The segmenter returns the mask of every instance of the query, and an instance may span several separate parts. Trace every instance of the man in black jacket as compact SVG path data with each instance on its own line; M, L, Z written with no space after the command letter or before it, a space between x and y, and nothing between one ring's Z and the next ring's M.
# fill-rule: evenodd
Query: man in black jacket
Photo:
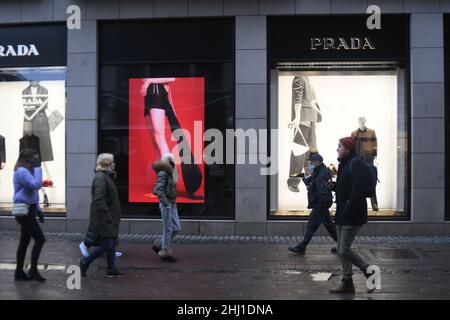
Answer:
M336 241L337 239L336 228L331 219L329 209L332 204L332 193L325 185L332 177L330 171L323 163L323 158L320 154L316 153L309 157L310 164L309 171L312 172L311 176L303 179L308 189L308 208L312 210L309 216L306 232L302 241L296 245L288 248L291 251L298 254L304 254L307 246L315 233L323 222L323 224L332 238Z
M367 205L366 198L363 192L366 183L365 178L366 165L361 159L356 156L356 140L352 137L346 137L339 140L338 150L337 148L339 165L336 184L331 182L327 185L336 192L336 214L337 236L337 250L340 257L343 270L343 277L342 282L337 288L330 290L330 293L354 293L355 290L352 278L352 265L359 267L367 278L371 275L366 272L369 264L353 251L351 247L354 240L362 226L367 222Z

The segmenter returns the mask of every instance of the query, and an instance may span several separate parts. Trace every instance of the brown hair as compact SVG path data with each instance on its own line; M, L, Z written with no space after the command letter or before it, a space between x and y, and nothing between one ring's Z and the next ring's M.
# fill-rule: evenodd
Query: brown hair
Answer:
M34 149L24 149L19 153L19 157L15 165L14 170L16 170L20 167L23 167L28 169L31 170L33 162L33 158L38 154L36 150Z

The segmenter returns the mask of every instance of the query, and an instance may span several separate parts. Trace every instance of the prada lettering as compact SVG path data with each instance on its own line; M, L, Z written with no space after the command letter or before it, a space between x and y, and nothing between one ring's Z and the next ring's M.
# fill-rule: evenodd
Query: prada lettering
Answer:
M0 57L7 57L26 56L39 56L39 52L34 44L26 45L21 45L8 45L4 46L0 45Z
M365 50L367 49L372 50L376 49L375 46L368 37L361 38L353 37L348 39L340 37L338 38L311 38L311 50L315 50L319 49L326 50Z

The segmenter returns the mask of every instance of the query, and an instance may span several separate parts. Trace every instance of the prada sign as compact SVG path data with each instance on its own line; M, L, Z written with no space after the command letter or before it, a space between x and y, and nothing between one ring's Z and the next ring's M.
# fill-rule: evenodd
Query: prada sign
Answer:
M311 45L310 49L313 50L358 50L375 50L376 48L372 42L369 37L359 38L355 37L349 38L340 37L338 38L311 38L310 41Z
M358 61L394 61L405 62L409 60L410 52L409 36L410 30L409 16L402 14L383 14L381 29L375 29L371 30L367 28L367 14L359 15L327 15L271 16L267 17L267 56L269 61L274 63L285 62Z
M0 56L1 58L6 57L13 56L11 57L22 56L39 56L39 52L34 44L26 45L21 44L19 45L0 45Z
M58 66L67 66L67 28L65 24L61 23L47 23L45 24L4 25L0 27L0 68L21 67Z

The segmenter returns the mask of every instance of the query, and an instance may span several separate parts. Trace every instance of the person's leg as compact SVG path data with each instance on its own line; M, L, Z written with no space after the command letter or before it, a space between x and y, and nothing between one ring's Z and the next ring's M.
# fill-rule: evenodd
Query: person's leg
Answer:
M84 264L85 263L88 266L96 259L101 256L108 251L109 247L108 238L103 238L101 239L100 240L100 246L96 246L89 255L89 256L82 260Z
M310 214L307 225L306 231L303 239L300 245L304 247L305 249L307 245L308 245L315 233L318 229L319 228L322 221L322 214L321 210L313 209Z
M176 203L174 203L171 208L172 229L172 239L177 235L178 235L181 230L181 229L177 207Z
M25 280L26 276L23 270L24 268L24 262L26 255L27 248L31 239L31 235L27 227L27 216L23 217L17 217L16 219L18 223L19 223L21 227L21 231L19 243L16 254L16 267L15 278L18 280Z
M333 239L333 240L337 242L337 232L335 223L332 221L329 210L327 209L323 217L323 223L328 232Z
M107 263L108 271L112 271L115 270L115 262L116 254L115 256L116 251L115 240L114 238L106 238L105 243L105 247L107 250Z
M41 250L43 246L46 241L45 237L36 219L36 213L37 209L35 205L30 206L30 211L27 217L28 218L27 223L28 232L29 232L34 241L34 243L31 254L31 264L30 269L28 275L32 280L45 281L46 279L41 276L38 271L38 262Z
M341 247L339 253L340 257L345 261L344 279L352 279L352 265L354 265L361 269L366 268L369 264L361 258L358 254L353 251L351 247L356 236L360 230L361 226L342 226L342 238Z
M377 198L376 191L374 195L374 196L370 198L371 202L372 210L375 211L379 211L378 203Z
M343 226L336 226L337 236L337 252L340 258L343 271L343 277L341 283L335 288L330 290L330 293L354 293L355 290L352 278L352 264L348 261L342 257L340 253L344 250L345 244L346 246L344 237L346 236L343 230Z
M161 109L152 108L150 111L150 115L146 117L147 126L150 128L150 133L154 140L157 146L160 153L160 158L163 154L171 152L170 151L167 143L165 134L166 114L165 110Z
M165 207L160 203L160 208L163 224L163 232L161 244L161 249L164 250L168 249L170 247L172 235L172 227L171 210L171 206Z

